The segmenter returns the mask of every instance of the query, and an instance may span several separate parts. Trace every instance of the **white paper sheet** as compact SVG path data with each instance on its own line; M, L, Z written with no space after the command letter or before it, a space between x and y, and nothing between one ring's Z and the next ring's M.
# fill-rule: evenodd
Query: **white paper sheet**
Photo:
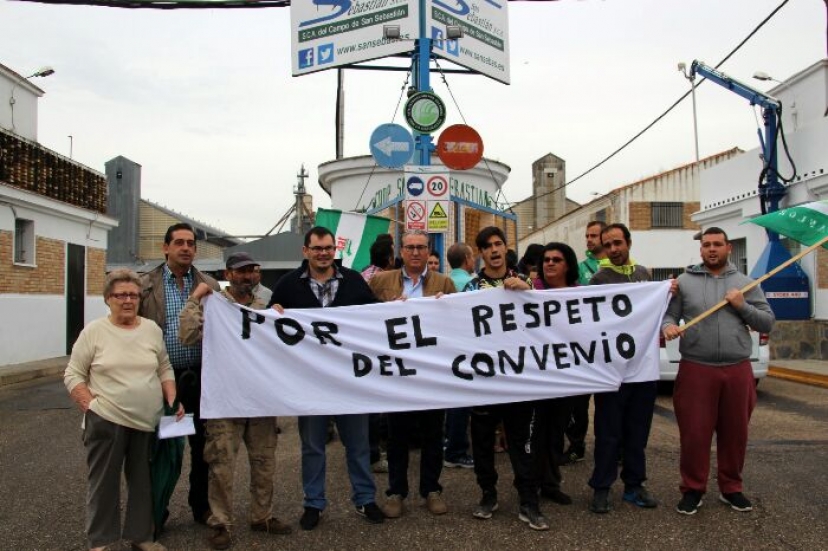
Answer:
M196 433L193 418L193 414L187 414L178 422L175 416L162 416L160 420L159 429L159 438L164 439L192 435Z

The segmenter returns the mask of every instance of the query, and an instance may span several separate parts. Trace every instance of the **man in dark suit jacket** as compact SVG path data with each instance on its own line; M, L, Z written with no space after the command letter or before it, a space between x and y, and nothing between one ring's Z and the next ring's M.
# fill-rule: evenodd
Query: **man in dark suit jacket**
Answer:
M335 237L329 229L317 226L308 231L305 237L303 252L306 259L299 268L283 276L274 287L269 306L281 312L286 308L317 308L368 304L378 302L359 272L335 264ZM341 440L345 447L349 477L352 485L352 500L358 514L373 524L383 523L384 517L375 500L376 488L371 470L368 431L368 413L364 414L334 416ZM298 420L302 449L302 477L304 496L304 512L299 525L305 530L312 530L317 526L327 502L325 496L325 465L329 415L300 416Z

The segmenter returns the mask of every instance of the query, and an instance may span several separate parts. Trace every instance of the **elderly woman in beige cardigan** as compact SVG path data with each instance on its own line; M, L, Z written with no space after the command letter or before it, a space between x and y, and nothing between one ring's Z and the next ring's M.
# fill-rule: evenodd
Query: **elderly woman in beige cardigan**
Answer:
M163 411L164 400L172 406L176 396L175 381L160 329L153 321L137 316L141 286L137 274L127 270L118 270L108 276L103 296L110 309L110 315L92 322L83 330L74 346L63 378L70 396L84 414L83 439L87 454L88 476L87 511L87 534L92 551L103 551L118 547L122 536L131 542L134 551L166 551L165 546L153 541L153 523L149 463L155 428ZM120 484L122 470L125 474L128 490L125 524L121 533ZM185 413L180 405L177 414L179 418Z

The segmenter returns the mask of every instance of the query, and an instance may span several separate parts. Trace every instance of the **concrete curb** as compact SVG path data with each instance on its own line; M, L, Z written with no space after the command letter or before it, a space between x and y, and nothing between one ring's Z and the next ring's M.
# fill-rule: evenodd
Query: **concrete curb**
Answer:
M768 376L808 385L828 388L828 375L824 375L802 370L791 369L782 367L769 366L768 371Z
M0 367L0 387L20 383L44 377L55 376L63 374L70 357L66 356L64 357L53 358L40 361L21 364L9 365Z

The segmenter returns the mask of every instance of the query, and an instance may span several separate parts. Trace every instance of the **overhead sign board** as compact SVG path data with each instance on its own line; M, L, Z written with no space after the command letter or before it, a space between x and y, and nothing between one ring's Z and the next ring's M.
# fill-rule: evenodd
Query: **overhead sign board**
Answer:
M507 0L429 0L427 4L426 24L431 38L435 40L433 54L483 74L506 84L510 83ZM446 29L449 25L462 27L463 37L458 40L446 40Z
M398 168L408 163L414 151L414 141L410 132L404 126L389 123L378 126L371 135L369 142L370 151L378 165L387 168Z
M292 75L296 76L368 60L409 52L413 49L414 40L419 34L419 3L415 1L400 0L292 0L290 9L291 17ZM400 39L384 39L383 34L383 25L400 25Z
M446 166L455 170L466 170L474 167L481 160L483 153L483 144L482 139L475 129L469 126L461 124L457 124L448 127L439 135L437 146L437 155Z
M408 98L405 107L405 118L410 127L419 132L427 134L439 129L445 123L446 113L445 105L438 95L431 92L417 92Z

